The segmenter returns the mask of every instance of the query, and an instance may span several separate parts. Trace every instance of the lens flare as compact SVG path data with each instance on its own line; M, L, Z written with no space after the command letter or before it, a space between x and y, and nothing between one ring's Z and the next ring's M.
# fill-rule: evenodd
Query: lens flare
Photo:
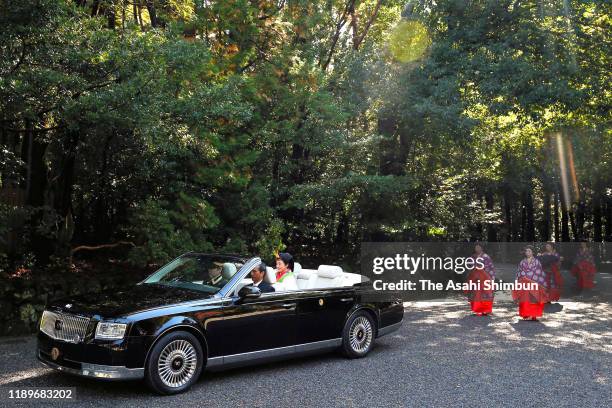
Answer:
M579 198L579 191L577 178L575 169L573 153L573 148L570 142L564 139L561 133L554 134L559 166L559 171L562 193L562 197L565 208L570 208L572 201L577 201ZM572 197L573 194L576 197Z
M432 42L427 29L421 22L414 20L402 20L393 30L389 39L389 48L394 59L403 63L411 62L420 59L425 53Z
M575 168L573 151L573 147L569 140L566 140L566 149L568 154L569 168L572 184L574 196L574 199L577 203L580 199L580 194L578 186L578 182Z

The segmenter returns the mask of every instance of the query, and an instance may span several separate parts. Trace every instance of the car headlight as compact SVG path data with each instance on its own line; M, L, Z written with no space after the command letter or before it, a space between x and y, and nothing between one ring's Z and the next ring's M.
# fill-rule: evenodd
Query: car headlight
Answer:
M96 329L95 338L98 339L121 339L124 337L127 326L127 324L117 323L103 322L99 322Z
M49 316L49 312L45 310L46 311L43 311L42 317L41 317L39 329L42 330L43 330L45 322L45 321Z

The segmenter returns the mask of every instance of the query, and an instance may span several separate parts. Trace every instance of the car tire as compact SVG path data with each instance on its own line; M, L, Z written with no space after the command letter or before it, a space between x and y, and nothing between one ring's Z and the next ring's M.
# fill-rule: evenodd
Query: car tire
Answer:
M341 350L346 357L351 358L360 358L366 356L373 346L376 330L375 324L370 314L364 311L358 311L350 316L343 329L342 344Z
M148 387L157 393L164 395L168 395L180 393L186 390L196 382L201 374L204 363L204 356L200 342L193 334L185 331L175 331L164 336L156 342L150 354L145 367L145 381Z

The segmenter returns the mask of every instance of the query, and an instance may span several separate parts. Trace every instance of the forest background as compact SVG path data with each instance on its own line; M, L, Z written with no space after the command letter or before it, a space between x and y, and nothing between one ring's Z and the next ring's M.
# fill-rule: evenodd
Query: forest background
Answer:
M610 129L611 3L603 0L221 0L0 0L0 308L0 334L33 330L47 297L107 289L137 281L157 266L186 251L257 254L270 261L276 250L290 250L303 264L333 263L354 269L362 241L593 241L612 241L612 135Z

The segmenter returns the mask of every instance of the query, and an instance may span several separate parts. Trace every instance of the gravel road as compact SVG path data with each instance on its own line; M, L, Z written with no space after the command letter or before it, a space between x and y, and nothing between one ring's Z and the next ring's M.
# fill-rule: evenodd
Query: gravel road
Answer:
M30 387L77 387L77 403L45 403L52 406L129 407L293 407L297 406L424 407L436 406L612 407L612 303L597 296L581 297L550 306L540 322L520 321L516 313L516 307L501 293L492 317L471 316L466 302L460 299L428 303L407 303L404 324L400 330L378 340L375 349L364 359L348 360L335 353L218 373L205 373L192 389L181 395L166 397L153 396L141 382L111 383L62 375L40 366L34 357L35 337L0 338L0 388L3 406L15 406L5 398L9 388ZM600 279L600 288L612 288L612 275Z

